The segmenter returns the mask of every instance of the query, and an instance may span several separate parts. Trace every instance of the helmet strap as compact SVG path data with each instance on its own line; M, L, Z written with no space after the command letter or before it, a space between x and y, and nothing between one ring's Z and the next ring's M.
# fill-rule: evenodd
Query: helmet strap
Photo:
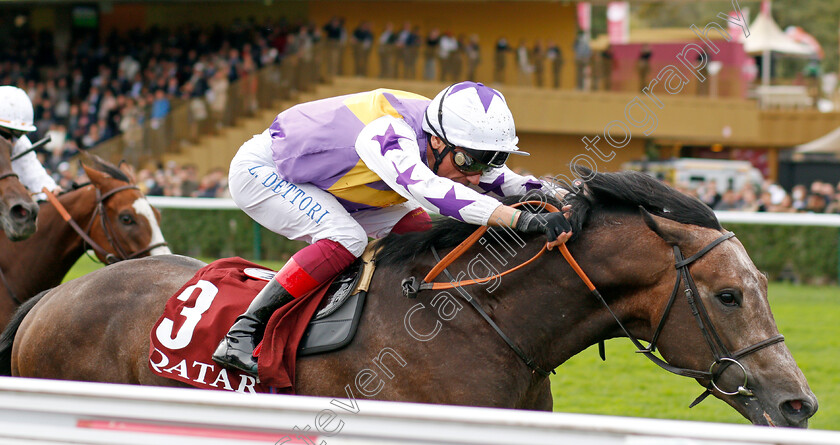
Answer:
M439 152L432 147L432 153L435 159L435 162L432 168L433 173L437 175L439 168L443 161L450 152L452 152L455 147L452 145L444 141L445 147Z
M445 98L449 91L454 85L454 84L448 87L444 92L439 103L437 114L439 124L442 135L432 125L428 115L428 109L424 114L427 124L434 134L434 136L438 137L445 145L444 149L439 152L432 147L431 147L435 160L435 162L432 168L433 173L437 175L439 167L448 154L456 147L448 141L445 136L445 131L442 120L443 110L442 105Z

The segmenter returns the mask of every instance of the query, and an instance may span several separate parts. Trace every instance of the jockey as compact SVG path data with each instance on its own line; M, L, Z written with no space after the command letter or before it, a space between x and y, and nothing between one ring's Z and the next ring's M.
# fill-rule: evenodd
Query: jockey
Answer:
M570 225L561 213L546 214L543 220L505 205L486 193L502 196L520 194L543 187L534 177L518 175L504 165L510 155L528 155L518 150L513 117L501 93L480 83L460 82L445 89L432 100L404 91L382 89L299 104L280 113L268 129L243 144L231 162L229 178L230 193L235 203L257 222L277 234L311 243L290 259L235 322L212 356L217 363L257 375L257 361L252 354L272 313L282 305L307 294L340 273L364 252L369 237L380 238L388 234L425 230L431 220L426 210L477 225L509 226L526 233L546 233L552 247L568 240L571 235Z
M11 158L25 152L33 146L26 134L35 131L33 105L28 95L22 89L12 86L0 86L0 136L12 144ZM57 194L61 189L47 172L38 159L34 151L30 151L12 162L12 169L19 177L20 182L39 200L47 199L41 191L43 186Z

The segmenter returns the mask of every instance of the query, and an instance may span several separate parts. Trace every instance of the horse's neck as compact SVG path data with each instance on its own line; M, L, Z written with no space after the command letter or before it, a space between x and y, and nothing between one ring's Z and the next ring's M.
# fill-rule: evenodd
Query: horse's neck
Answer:
M593 344L616 335L613 317L605 317L603 305L588 291L581 279L568 265L557 250L545 251L539 260L512 274L500 278L496 290L492 284L468 286L467 290L485 310L489 312L502 331L528 356L535 359L538 365L546 369L552 369ZM493 264L502 272L526 261L534 255L543 241L539 239L522 248L506 265ZM490 255L483 254L481 260L491 263ZM474 258L472 262L475 270L480 273L482 267L476 267ZM468 270L469 263L460 265L461 270ZM473 308L465 306L465 311L475 313Z
M48 236L52 238L52 244L44 247L56 249L53 253L55 261L63 265L67 264L71 267L84 252L84 241L69 223L62 218L58 210L50 204L44 213L49 216L49 221L39 228L38 234L43 230L49 232ZM93 184L65 193L57 198L74 222L83 230L88 230L96 208L96 192ZM62 274L66 273L69 267Z
M58 285L73 265L84 252L84 245L81 238L63 218L57 209L48 203L41 206L38 218L38 228L35 234L24 241L16 242L2 241L3 248L0 254L0 265L5 276L10 279L9 283L16 298L25 300L41 291ZM60 195L59 200L74 220L84 229L93 214L96 199L93 185ZM0 293L7 292L4 287Z

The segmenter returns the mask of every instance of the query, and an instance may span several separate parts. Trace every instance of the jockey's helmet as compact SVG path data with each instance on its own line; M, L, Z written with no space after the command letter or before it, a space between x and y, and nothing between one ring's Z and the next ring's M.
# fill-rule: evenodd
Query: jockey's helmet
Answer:
M479 83L466 81L451 85L435 96L426 109L423 127L424 131L440 138L446 146L441 157L456 147L460 147L475 160L487 166L497 168L503 166L510 154L529 155L518 149L513 117L504 97L499 91Z
M27 94L22 89L12 86L0 86L0 126L4 129L25 133L35 131L33 106L31 101Z

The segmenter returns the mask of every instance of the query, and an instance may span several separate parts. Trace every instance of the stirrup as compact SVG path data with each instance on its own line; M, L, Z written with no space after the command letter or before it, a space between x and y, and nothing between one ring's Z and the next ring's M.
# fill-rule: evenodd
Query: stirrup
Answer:
M258 360L252 355L253 351L249 353L236 348L231 345L229 337L225 336L212 356L212 360L221 366L238 370L249 374L258 378ZM248 354L248 362L241 359L244 354Z

